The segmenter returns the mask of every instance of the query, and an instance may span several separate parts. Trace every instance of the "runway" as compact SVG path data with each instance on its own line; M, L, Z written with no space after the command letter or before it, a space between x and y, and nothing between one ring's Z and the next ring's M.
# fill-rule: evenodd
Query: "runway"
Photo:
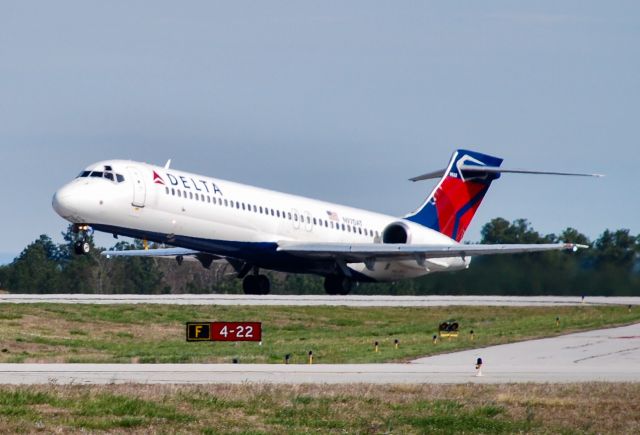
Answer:
M341 296L317 295L267 295L263 296L247 295L212 294L150 295L112 295L90 294L0 294L0 303L54 303L77 304L161 304L184 305L233 305L282 306L343 306L366 307L405 307L470 306L573 306L582 304L601 305L640 305L640 297L585 297L583 302L581 297L571 296L382 296L355 295Z
M0 384L100 384L123 383L169 384L245 383L249 382L282 384L323 383L417 384L422 383L455 384L460 383L566 383L604 381L609 382L640 382L640 323L631 326L571 334L557 337L491 347L430 357L403 364L290 365L276 364L22 364L0 364ZM483 377L476 377L474 364L478 356L484 360Z

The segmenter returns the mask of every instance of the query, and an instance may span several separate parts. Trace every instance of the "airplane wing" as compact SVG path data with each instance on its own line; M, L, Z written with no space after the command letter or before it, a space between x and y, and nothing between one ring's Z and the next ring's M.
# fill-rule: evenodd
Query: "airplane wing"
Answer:
M164 248L152 249L132 250L104 251L100 253L108 258L121 256L124 257L165 257L188 256L194 256L200 253L200 251L192 250L184 248Z
M138 250L104 251L100 254L108 258L115 257L150 257L169 258L176 259L180 265L184 261L199 261L205 268L209 268L212 262L219 260L224 260L224 258L222 257L206 253L200 251L176 247L171 248L163 248Z
M571 250L575 251L580 248L588 248L588 246L570 243L540 244L478 244L432 245L416 244L412 245L402 244L385 244L375 243L357 244L335 243L306 243L283 241L278 243L278 251L286 252L297 256L321 259L340 258L348 262L364 262L373 259L380 261L418 260L433 258L460 257L485 255L508 254L559 250Z

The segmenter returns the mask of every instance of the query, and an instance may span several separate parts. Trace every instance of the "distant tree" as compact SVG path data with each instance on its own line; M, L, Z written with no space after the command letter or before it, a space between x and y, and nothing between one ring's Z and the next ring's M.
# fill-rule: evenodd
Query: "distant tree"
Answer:
M60 282L61 269L57 261L58 253L58 249L47 235L41 235L38 239L26 247L22 252L11 264L5 274L6 286L9 290L30 293L52 293L58 290L58 286Z
M637 236L631 236L629 229L621 229L614 232L606 229L596 241L595 246L597 249L596 260L598 264L603 264L607 263L614 264L622 268L630 268L634 263L640 249L639 240Z
M517 295L540 294L628 295L640 293L640 237L632 235L628 229L606 230L593 242L574 228L567 228L558 234L543 235L536 231L526 219L518 219L510 222L502 218L494 218L481 229L482 243L537 243L570 242L588 245L592 248L572 253L559 251L513 255L480 256L473 258L470 270L430 274L420 278L384 284L362 284L353 287L354 294L388 294L401 295L424 294L506 294ZM102 248L96 247L92 237L87 238L93 248L89 255L75 255L72 247L76 237L69 225L63 235L64 242L56 246L45 234L27 246L11 264L0 267L0 287L14 292L123 293L242 293L242 283L233 267L225 262L215 262L205 269L198 261L185 261L181 264L169 259L134 257L120 257L108 259L101 255ZM296 294L324 294L322 278L313 275L289 274L265 271L271 278L273 293ZM139 239L131 243L119 241L112 250L143 249L143 244Z
M163 273L159 268L157 262L164 261L148 257L117 257L112 259L106 260L109 264L108 273L111 283L111 292L116 293L151 294L168 293L171 289L163 284ZM117 243L110 249L115 250L122 250L143 249L143 245L142 241L137 240L132 243L122 241Z

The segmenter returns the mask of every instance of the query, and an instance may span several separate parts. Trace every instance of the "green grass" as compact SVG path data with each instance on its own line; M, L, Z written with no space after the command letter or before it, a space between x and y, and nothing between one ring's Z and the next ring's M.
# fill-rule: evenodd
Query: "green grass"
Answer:
M0 433L71 433L103 431L121 433L196 433L207 434L230 433L257 434L340 433L456 434L547 433L637 433L640 428L640 384L593 383L554 385L531 384L493 385L402 385L392 386L370 385L322 385L274 386L261 384L189 386L157 385L54 386L0 386Z
M0 362L137 362L146 363L229 362L236 357L243 363L281 363L287 353L292 355L291 363L304 363L311 349L316 363L361 363L403 361L427 355L604 327L640 322L640 309L628 310L626 306L524 307L426 307L414 308L294 307L128 305L0 304ZM185 342L185 322L202 320L259 321L263 322L263 341L261 346L254 342L236 343ZM440 322L454 318L460 325L460 337L431 342ZM380 343L379 352L373 352L375 340ZM393 341L399 339L399 349L394 349ZM560 326L556 327L556 317L560 317ZM473 341L469 333L472 329L475 333Z

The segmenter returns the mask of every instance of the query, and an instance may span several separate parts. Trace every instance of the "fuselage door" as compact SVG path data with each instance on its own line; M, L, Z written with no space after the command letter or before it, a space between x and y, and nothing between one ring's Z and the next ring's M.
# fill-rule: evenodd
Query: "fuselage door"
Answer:
M136 207L144 207L146 199L146 187L144 179L141 172L139 168L134 166L130 166L126 168L129 170L132 179L133 187L133 196L132 205Z

